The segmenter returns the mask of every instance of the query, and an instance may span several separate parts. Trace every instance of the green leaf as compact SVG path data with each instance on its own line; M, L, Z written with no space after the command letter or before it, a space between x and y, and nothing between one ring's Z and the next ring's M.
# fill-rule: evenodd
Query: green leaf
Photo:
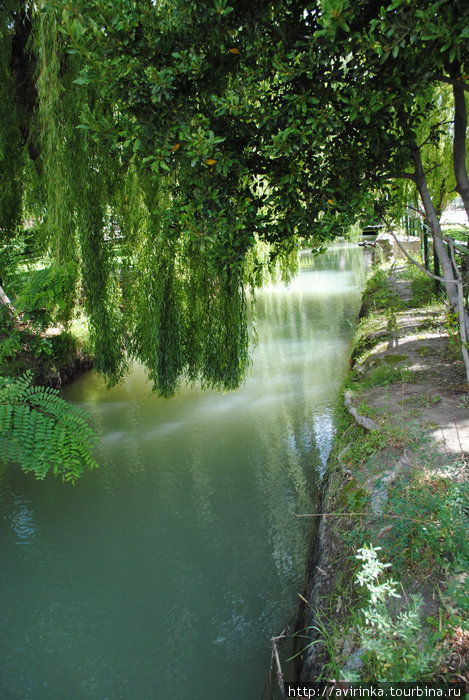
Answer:
M86 85L90 83L90 79L89 78L84 76L80 76L73 81L73 83L81 86L82 85Z

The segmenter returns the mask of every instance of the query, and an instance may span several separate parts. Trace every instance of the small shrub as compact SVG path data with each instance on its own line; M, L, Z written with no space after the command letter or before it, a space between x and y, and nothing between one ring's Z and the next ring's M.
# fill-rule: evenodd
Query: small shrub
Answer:
M20 351L22 346L20 333L16 329L12 329L9 335L0 339L0 367L16 357L17 353Z
M382 268L377 268L368 280L364 294L362 303L367 308L376 310L397 311L405 308L405 304L401 299L389 286L388 281L389 271Z
M449 345L451 349L453 358L458 358L459 360L461 349L461 340L458 314L448 308L446 315L444 326L448 336Z
M411 382L414 375L412 371L406 368L401 367L391 366L388 364L382 364L375 368L365 377L361 381L361 388L369 388L375 386L386 386L398 382Z
M427 306L438 301L438 297L435 291L435 284L432 279L416 268L419 273L419 275L413 278L411 282L411 287L413 296L411 302L412 306L417 308Z
M385 570L390 564L382 563L378 558L377 552L382 548L362 547L355 557L363 562L357 577L358 584L367 591L369 598L368 606L362 609L364 621L359 628L363 646L366 651L366 673L369 677L361 680L371 680L381 682L422 680L429 677L436 667L436 658L433 638L429 639L426 644L422 644L423 624L420 613L423 602L419 596L411 596L408 606L393 616L391 612L391 598L400 598L397 581L384 576Z
M431 476L417 482L414 478L408 484L397 483L389 494L388 508L393 514L404 516L402 520L396 520L393 526L393 537L389 544L388 553L395 567L400 571L408 570L414 578L420 579L431 572L441 572L450 565L469 568L469 542L467 536L467 510L469 506L469 485L456 482L440 476ZM428 521L424 524L410 520L411 519Z

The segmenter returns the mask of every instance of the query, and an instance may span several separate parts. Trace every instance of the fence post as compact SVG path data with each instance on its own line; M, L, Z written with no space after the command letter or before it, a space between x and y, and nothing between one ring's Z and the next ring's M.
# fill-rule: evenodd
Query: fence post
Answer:
M436 254L434 246L433 247L433 252L434 270L434 274L440 278L441 274L440 266L437 254ZM435 279L434 281L435 285L435 290L436 294L440 294L441 285L439 280Z
M429 255L429 251L428 234L424 232L422 237L423 241L423 254L425 269L428 270L430 269Z

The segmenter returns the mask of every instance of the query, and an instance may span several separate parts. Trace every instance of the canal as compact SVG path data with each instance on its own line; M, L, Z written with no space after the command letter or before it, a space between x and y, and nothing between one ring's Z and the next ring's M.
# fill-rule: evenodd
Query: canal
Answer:
M278 633L296 609L303 582L311 522L292 515L314 510L318 483L325 466L334 432L333 410L336 394L348 366L350 341L359 306L364 273L363 252L356 246L336 246L317 259L304 254L301 274L287 287L281 284L260 290L257 302L258 341L249 378L238 391L226 394L185 387L169 401L152 395L143 370L136 366L123 384L108 391L96 373L87 373L66 390L65 397L86 409L100 437L96 456L101 468L84 476L74 487L49 479L39 483L12 466L2 468L0 476L1 525L0 638L0 697L22 700L121 700L151 700L169 697L179 700L258 700L262 695L270 664L270 637Z

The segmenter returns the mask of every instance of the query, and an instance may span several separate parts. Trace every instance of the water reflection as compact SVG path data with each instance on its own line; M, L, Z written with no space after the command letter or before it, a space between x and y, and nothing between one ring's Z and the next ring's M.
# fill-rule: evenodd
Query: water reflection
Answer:
M31 507L31 502L19 497L14 501L12 511L10 515L10 525L16 536L15 543L17 545L29 545L33 543L36 530L34 512Z
M363 267L359 249L342 248L316 260L306 258L304 272L287 289L281 285L263 290L257 301L259 342L254 354L252 376L237 392L227 395L186 387L170 401L150 396L143 369L136 367L124 385L107 391L99 378L91 372L68 389L67 396L88 410L101 437L97 458L101 466L72 488L47 480L40 484L13 470L4 471L0 486L5 519L0 534L5 574L0 584L2 634L0 649L4 662L0 687L7 696L38 699L54 697L127 699L165 697L236 700L261 696L269 664L269 638L280 630L295 608L303 575L309 523L292 515L314 508L315 486L323 470L333 434L332 408L336 389L347 366L349 338L358 307Z

